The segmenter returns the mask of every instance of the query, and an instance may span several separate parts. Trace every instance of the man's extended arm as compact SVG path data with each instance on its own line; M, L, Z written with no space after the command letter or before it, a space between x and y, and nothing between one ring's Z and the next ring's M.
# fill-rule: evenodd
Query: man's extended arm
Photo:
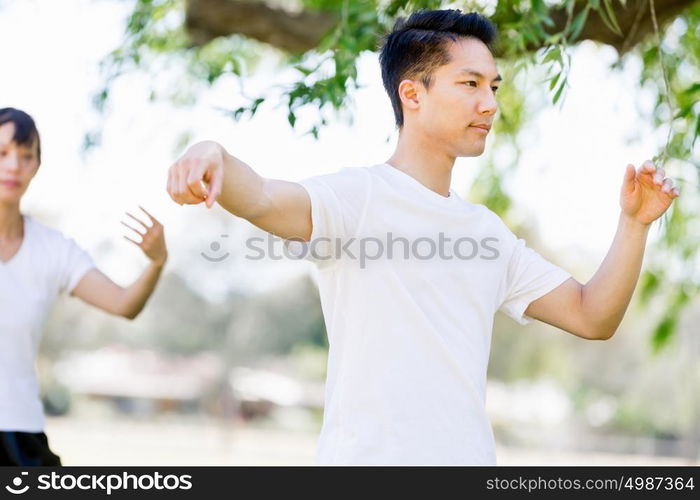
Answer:
M651 223L663 214L680 193L669 178L664 180L665 170L657 168L650 162L645 162L637 172L631 164L627 167L620 197L621 212L617 230L611 247L598 270L585 286L571 278L554 290L531 303L525 312L528 316L558 327L583 338L603 340L610 338L616 331L629 304L639 276L648 232Z
M215 142L205 141L194 145L170 168L167 189L173 200L181 204L194 204L205 203L210 208L216 200L225 209L235 215L245 219L264 230L284 238L300 238L308 241L312 231L311 214L311 203L307 192L300 184L281 180L263 178L244 162L226 152L224 148Z

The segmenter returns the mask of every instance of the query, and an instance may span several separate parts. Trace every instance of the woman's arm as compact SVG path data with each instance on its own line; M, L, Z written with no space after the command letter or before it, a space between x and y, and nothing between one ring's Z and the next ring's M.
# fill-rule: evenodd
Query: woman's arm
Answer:
M167 249L165 243L163 226L145 210L141 208L151 221L150 226L130 214L126 214L143 227L144 232L140 231L126 223L122 223L142 237L140 242L125 236L124 237L139 247L149 259L150 263L137 280L127 287L121 287L97 269L93 269L87 273L73 290L71 295L78 297L85 302L109 313L133 319L141 312L155 288L167 258Z

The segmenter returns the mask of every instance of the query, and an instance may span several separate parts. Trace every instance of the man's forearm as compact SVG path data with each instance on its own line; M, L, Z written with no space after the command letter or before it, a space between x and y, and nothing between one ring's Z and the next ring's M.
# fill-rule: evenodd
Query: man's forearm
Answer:
M147 301L153 292L158 281L165 262L157 262L151 261L148 266L134 283L124 289L122 296L122 302L121 313L125 318L134 319L142 311Z
M621 214L619 218L618 227L611 247L598 270L582 290L582 309L586 317L591 321L593 331L597 332L602 338L608 338L613 335L622 320L631 298L639 277L647 237L650 225L641 223Z
M265 202L264 193L265 179L258 174L244 162L229 154L222 148L224 171L222 190L217 202L225 209L235 215L249 220L255 217L265 209Z

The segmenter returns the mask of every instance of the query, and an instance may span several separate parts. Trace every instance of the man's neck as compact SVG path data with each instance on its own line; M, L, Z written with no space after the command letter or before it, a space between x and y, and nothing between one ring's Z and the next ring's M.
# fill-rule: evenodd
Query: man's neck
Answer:
M429 189L444 197L449 196L452 169L454 165L455 158L435 149L435 144L431 144L426 138L413 135L407 130L403 130L400 134L395 152L386 163L400 170L414 178Z

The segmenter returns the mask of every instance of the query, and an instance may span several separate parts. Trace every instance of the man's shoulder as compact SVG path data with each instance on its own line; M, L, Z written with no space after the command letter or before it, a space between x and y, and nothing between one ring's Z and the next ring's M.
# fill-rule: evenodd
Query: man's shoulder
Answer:
M299 182L306 185L311 184L321 183L333 188L341 188L345 187L354 188L360 187L366 184L369 180L373 167L371 166L347 166L339 169L333 172L319 174L307 177Z

